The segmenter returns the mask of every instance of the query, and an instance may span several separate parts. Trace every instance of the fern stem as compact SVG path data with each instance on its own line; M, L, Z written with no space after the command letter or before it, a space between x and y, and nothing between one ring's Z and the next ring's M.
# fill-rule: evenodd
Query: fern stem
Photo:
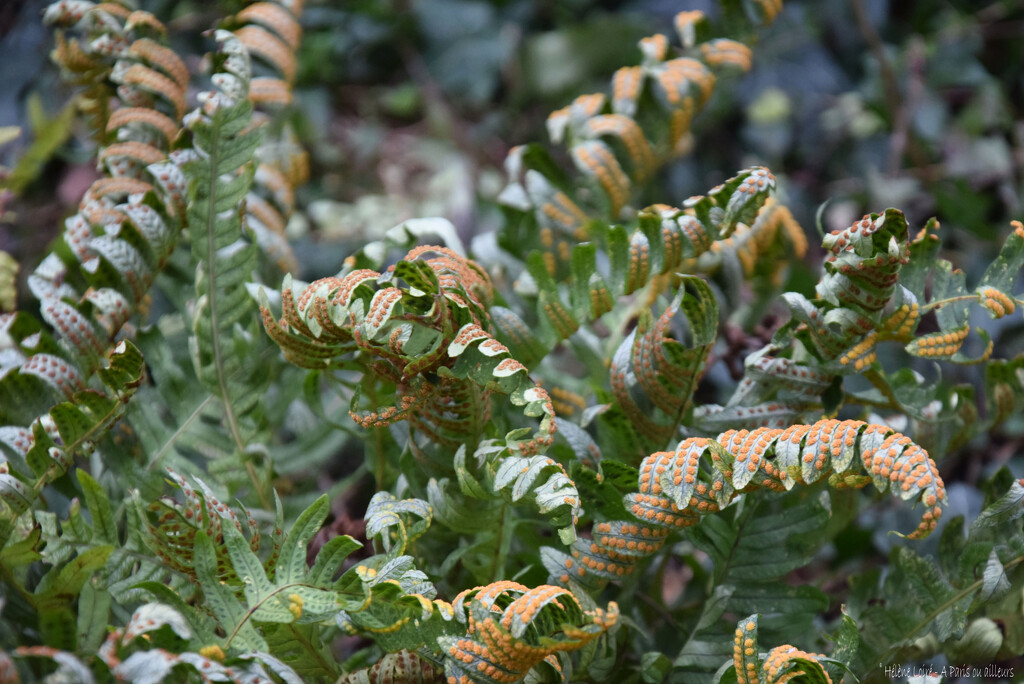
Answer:
M229 635L224 644L224 648L229 647L231 643L241 629L257 610L262 607L265 602L285 591L297 587L304 587L318 589L316 586L304 583L294 582L276 588L249 608L246 613Z
M985 580L982 577L955 594L931 612L916 625L899 643L903 643L916 635L924 629L942 613L983 586ZM1009 570L1024 562L1024 555L1021 555L1003 565L1004 572ZM886 664L900 645L898 644L891 647L879 661Z
M86 443L103 434L110 425L109 421L113 420L123 408L126 399L120 398L117 402L113 403L109 411L100 417L82 434L75 440L63 446L61 451L70 456L76 455ZM64 472L64 467L54 461L36 481L33 488L35 493L41 497L41 493L44 488Z
M195 420L200 417L203 411L208 405L213 398L212 395L208 395L183 422L178 428L165 442L160 449L147 466L147 472L151 472L156 465L161 461L164 456L171 448L176 440L184 434Z
M888 399L890 403L888 408L898 411L902 410L900 401L896 396L893 390L884 376L874 367L870 367L864 371L863 376L866 379Z
M273 504L265 489L262 485L261 481L253 463L247 460L245 463L245 469L248 474L263 508L267 510L273 510Z
M875 408L887 409L897 411L901 410L899 406L895 405L890 401L877 401L844 393L843 400L843 404L852 404Z
M938 309L945 305L963 301L978 300L978 294L970 294L960 295L932 301L920 307L920 316L934 309Z

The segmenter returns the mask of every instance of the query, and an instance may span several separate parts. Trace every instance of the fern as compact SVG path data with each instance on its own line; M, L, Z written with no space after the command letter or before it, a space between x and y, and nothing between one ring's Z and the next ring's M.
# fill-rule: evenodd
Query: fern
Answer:
M193 315L193 354L197 377L220 398L228 431L238 454L244 453L255 429L250 415L257 406L259 389L242 380L242 352L251 346L246 340L252 333L244 329L246 313L254 310L245 285L257 264L256 247L242 238L242 215L237 211L250 188L254 171L251 160L259 141L258 133L249 129L252 109L247 99L250 72L247 50L233 34L222 30L216 35L221 44L220 65L214 80L221 88L204 94L202 107L191 114L186 121L192 133L195 156L184 168L190 179L188 223L192 240L192 256L197 268L196 289L198 297Z
M162 161L179 128L165 112L178 112L188 77L178 58L151 38L137 37L137 31L158 30L163 26L119 6L63 3L47 11L47 21L75 23L89 34L88 48L75 41L55 55L65 67L88 75L109 98L114 89L125 106L101 130L106 145L99 154L105 177L90 185L75 215L66 220L62 241L67 246L66 260L51 253L27 279L33 294L40 300L42 317L54 329L56 340L25 314L4 314L3 322L9 347L0 384L0 396L8 398L1 419L6 451L18 459L10 470L8 489L15 514L25 511L37 493L67 469L76 455L92 451L124 411L124 405L141 382L142 358L130 341L116 341L134 313L145 306L145 295L173 246L182 208L182 178L173 165ZM87 387L96 375L104 391ZM37 479L29 480L28 469L34 471Z
M874 587L875 578L869 577L856 589L848 611L861 629L856 663L871 674L867 681L877 681L882 673L874 667L879 663L898 662L900 658L926 657L944 646L958 652L964 658L961 662L988 662L1020 649L1019 629L1015 626L985 647L973 640L985 623L986 614L997 615L1011 606L1020 604L1020 596L1010 595L1011 586L1019 586L1021 581L1020 565L1024 560L1024 540L1020 523L1024 488L1004 471L996 479L998 489L991 493L982 512L966 529L962 516L954 519L945 529L940 542L939 562L909 549L893 549L891 561L893 571ZM900 598L907 595L915 597L912 609L900 604ZM869 605L865 598L867 592L882 599Z
M445 653L445 670L450 682L518 682L533 668L545 662L559 674L563 669L554 654L580 649L616 624L618 617L617 604L609 604L607 611L598 608L585 612L573 594L567 590L552 586L542 586L531 589L514 582L500 582L462 592L453 603L459 621L468 624L467 636L460 638L450 637L437 640Z
M191 102L189 60L169 47L168 30L156 17L120 1L60 0L44 16L59 28L54 58L80 93L24 164L52 151L78 112L91 124L101 178L87 190L53 250L27 278L42 315L0 314L0 679L420 682L478 683L560 681L835 682L850 673L880 682L886 664L937 655L966 662L999 660L1021 652L1022 483L998 473L975 522L945 519L935 559L921 546L897 540L885 568L856 576L833 618L823 590L794 573L828 560L828 543L857 520L858 491L868 485L924 509L911 541L929 536L950 504L936 460L984 431L1017 431L1024 393L1022 355L1001 359L978 314L1005 320L1024 302L1013 290L1024 261L1024 228L1016 221L993 264L974 282L941 256L934 219L915 235L901 212L889 208L824 237L825 269L813 293L782 295L791 316L763 347L746 356L744 377L734 388L708 367L745 349L735 332L753 329L784 285L790 260L807 250L802 229L775 195L779 181L766 167L750 167L699 197L642 208L662 168L694 147L693 123L727 75L753 68L752 35L782 10L777 0L727 0L713 26L700 11L677 14L678 49L662 34L640 41L641 64L616 71L608 94L583 95L547 119L551 145L521 144L507 156L502 228L466 247L444 219L410 219L345 258L337 275L305 284L288 275L276 293L263 286L303 267L284 234L309 165L289 125L301 38L301 0L253 2L219 24L209 80ZM935 363L985 364L983 384L924 379ZM335 456L348 472L324 493L312 491L307 475ZM0 307L14 309L11 266L1 262ZM349 517L354 502L367 503L363 528ZM342 663L337 646L342 637L358 653ZM807 635L831 629L832 650ZM551 523L568 549L552 549ZM699 404L720 389L725 405ZM366 459L349 467L354 444ZM375 492L356 496L372 477Z
M832 680L822 664L826 660L819 654L807 653L789 645L775 647L764 656L759 655L758 632L758 618L756 614L739 621L735 630L733 666L736 681L742 684L764 681L770 684L789 681L826 683L831 684Z
M410 651L400 651L385 656L373 666L346 675L338 680L338 684L384 684L397 681L406 682L413 684L428 684L435 683L439 684L444 681L443 672L430 662Z
M751 168L712 190L707 197L688 198L681 209L657 204L640 212L636 229L606 223L629 219L636 211L627 207L634 183L644 183L663 163L687 151L692 143L690 124L695 114L707 101L715 85L714 69L750 69L750 48L739 42L721 39L697 44L709 28L702 12L680 12L674 20L686 57L670 58L669 39L660 33L640 41L644 63L615 72L610 99L602 94L579 96L570 106L552 113L547 124L554 144L565 143L577 170L606 202L584 210L572 198L581 194L541 145L514 147L505 162L510 181L500 198L511 219L498 241L512 254L530 252L518 285L519 294L536 299L536 319L541 327L532 334L517 314L503 308L496 321L506 339L516 341L516 352L529 364L534 358L526 352L549 349L587 323L612 309L615 297L637 291L659 275L673 273L714 248L718 241L733 240L717 252L743 249L746 268L782 236L781 225L801 244L801 237L785 209L776 207L755 222L775 187L775 178L765 168ZM770 23L776 12L750 14Z
M813 301L793 292L784 295L794 317L772 344L747 358L745 376L725 407L710 405L697 410L698 424L709 431L728 425L751 427L785 425L788 421L821 412L824 395L840 376L863 372L875 389L848 393L849 402L900 410L915 419L915 437L935 451L957 446L983 426L978 420L973 398L959 388L923 387L922 380L899 373L886 374L877 362L877 345L890 340L903 343L909 355L966 364L987 360L993 349L986 331L978 330L985 347L980 357L972 359L959 352L970 331L967 311L972 302L985 307L991 316L998 318L1014 310L1013 275L1020 269L1024 255L1018 223L973 293L966 289L963 274L937 255L937 222L933 220L911 241L905 219L899 211L890 208L882 215L870 214L846 229L829 234L822 245L831 252ZM1010 405L1005 387L1015 382L1004 373L1000 399L988 390L992 426L998 423ZM914 335L923 315L935 310L938 332ZM957 417L953 422L939 420L936 404ZM995 362L997 369L1014 362Z
M283 317L275 321L265 301L262 309L266 330L293 362L308 368L347 367L333 358L358 353L370 356L356 363L370 369L395 389L394 405L370 411L359 410L357 393L349 416L363 427L377 428L408 419L414 432L410 446L428 461L442 459L437 448L472 447L480 463L489 463L495 491L511 488L513 501L532 491L539 510L553 514L564 538L571 540L579 508L578 494L561 465L538 454L551 443L555 425L550 396L530 379L524 366L487 331L486 305L493 295L489 278L475 263L445 248L425 247L414 249L385 275L364 268L310 284L297 301L288 280L282 293ZM503 394L528 417L542 417L538 430L518 429L507 432L503 443L481 443L490 393ZM417 433L423 437L423 444L416 441Z

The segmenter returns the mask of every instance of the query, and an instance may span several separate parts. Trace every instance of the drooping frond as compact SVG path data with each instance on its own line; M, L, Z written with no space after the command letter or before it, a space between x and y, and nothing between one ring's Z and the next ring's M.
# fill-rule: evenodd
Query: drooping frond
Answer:
M304 368L325 369L352 357L395 391L394 404L365 411L354 398L350 417L361 426L371 429L407 419L413 431L412 446L428 460L450 464L452 451L460 447L480 448L479 457L494 465L494 490L512 488L514 500L530 492L542 511L554 513L569 536L580 509L574 485L560 465L541 455L553 440L555 414L548 393L530 378L526 369L491 333L487 307L493 296L489 277L478 265L448 249L428 246L416 248L384 274L367 269L354 270L341 277L323 279L310 284L297 300L288 280L281 294L284 315L275 321L266 304L262 307L266 330L288 359ZM492 395L503 395L529 419L540 417L539 427L508 431L503 443L480 445Z
M633 521L600 522L595 525L593 539L577 539L568 555L549 549L544 560L553 581L595 587L632 572L638 562L662 548L670 531L696 525L703 516L723 509L740 493L763 488L779 492L823 480L835 488L862 487L871 482L881 492L889 491L903 499L919 501L926 507L920 524L908 537L917 539L929 535L948 500L938 468L925 451L905 436L886 427L858 421L823 420L811 425L795 425L785 429L729 430L715 439L691 438L681 441L673 452L652 453L641 465L638 493L628 494L623 504L637 518Z

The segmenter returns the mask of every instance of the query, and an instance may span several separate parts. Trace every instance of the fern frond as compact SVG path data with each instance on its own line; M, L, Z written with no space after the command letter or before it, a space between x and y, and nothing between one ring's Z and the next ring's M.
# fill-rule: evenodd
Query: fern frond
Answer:
M8 403L20 408L0 420L31 427L5 427L6 442L36 476L32 478L19 463L8 469L7 491L16 510L24 510L38 492L67 469L75 456L95 450L99 440L124 412L124 405L142 381L142 359L136 348L126 341L117 342L133 314L145 308L148 289L176 243L184 184L174 164L163 161L179 127L175 124L189 76L176 56L151 38L136 34L129 12L119 5L63 2L47 9L46 20L74 27L84 38L62 43L55 56L78 82L92 86L94 125L103 144L99 157L105 176L88 188L75 215L66 220L62 240L68 247L65 258L50 253L28 279L30 289L40 301L42 317L54 330L56 340L24 315L3 318L10 345L0 383L0 396L15 394L32 398ZM105 117L114 93L123 105L117 117ZM150 93L144 84L162 82L163 86Z
M574 183L541 145L514 147L505 162L509 183L499 199L511 217L498 242L512 253L532 252L518 284L518 293L536 299L537 328L534 335L523 335L524 327L511 320L506 339L527 338L516 347L519 354L549 349L575 332L580 325L598 318L611 309L615 297L637 291L657 275L687 270L718 241L729 239L736 231L748 235L733 241L745 264L765 256L757 251L772 244L786 224L780 211L766 211L754 229L750 227L775 187L775 178L764 168L752 168L712 190L707 197L689 198L680 209L657 204L640 211L636 229L607 225L634 217L637 212L628 206L635 185L644 183L666 162L687 151L692 142L690 121L712 94L717 67L732 68L750 56L743 43L721 40L696 48L697 26L706 27L702 12L682 12L675 19L686 56L671 58L668 37L659 34L642 40L643 65L619 69L612 81L612 95L583 95L547 119L552 143L565 145L584 183ZM589 195L606 201L586 204L580 198ZM592 186L593 192L578 192L578 185ZM780 271L778 260L770 269Z
M255 118L263 123L264 139L256 152L257 165L252 186L246 197L246 226L261 250L274 260L281 271L288 272L297 270L297 262L285 234L286 226L294 206L294 188L305 180L307 162L304 154L288 125L279 121L282 109L291 104L297 50L301 40L302 31L299 23L302 7L298 2L265 1L251 3L228 22L252 58L253 75L249 83L248 98L260 110L267 111L266 117L260 111Z
M924 388L921 380L882 374L876 366L878 344L888 341L904 343L906 352L922 358L969 364L987 360L994 346L985 330L976 329L984 347L980 357L967 357L961 350L970 333L969 310L972 304L981 305L996 319L1014 310L1018 301L1012 293L1013 277L1024 265L1024 233L1017 222L998 255L974 290L967 289L964 274L939 257L938 222L933 219L911 240L902 213L890 208L883 215L870 214L846 229L827 235L823 245L831 252L813 301L791 292L784 295L794 318L774 343L747 359L745 376L725 408L710 405L696 410L697 424L711 431L729 421L746 427L775 426L820 410L822 397L837 377L853 372L868 373L877 391L852 395L855 402L862 395L908 413L914 420L916 438L933 449L948 449L960 444L980 425L972 398L957 389ZM1006 390L1015 381L1006 375L1004 380L988 390L991 425L1000 421L1013 407ZM938 331L915 335L924 314L934 310ZM957 416L942 428L934 407ZM1011 367L1013 362L996 361L990 368Z
M573 334L582 323L593 321L611 310L616 297L633 293L650 283L655 277L675 273L699 262L694 260L707 252L717 241L727 238L738 230L749 233L748 223L758 226L756 233L775 237L782 222L777 209L764 212L767 217L758 224L756 220L775 188L775 178L767 169L756 167L744 171L703 196L688 199L681 209L656 204L640 212L636 229L590 222L588 234L575 237L574 242L588 240L571 246L567 242L560 257L533 252L517 287L520 294L536 296L536 316L541 328L528 335L524 326L504 324L502 329L511 339L526 338L518 345L525 349L550 349ZM540 177L527 174L527 187L541 187ZM524 236L509 238L519 251ZM762 243L744 241L745 248L752 250ZM747 258L754 258L754 251L747 251ZM523 162L516 160L512 171ZM502 325L506 321L499 317L496 322Z
M541 417L539 428L510 430L501 445L480 447L478 457L494 465L494 489L514 488L513 500L532 490L540 510L554 513L571 539L573 525L579 513L578 493L560 465L539 455L551 444L556 429L550 396L529 377L527 370L488 330L487 308L493 296L490 278L477 264L444 247L417 247L385 274L368 269L352 270L346 276L315 281L296 299L289 280L282 290L283 317L275 321L265 302L262 308L266 330L293 363L307 368L328 369L336 358L363 353L362 365L395 389L395 404L361 411L355 397L350 417L363 427L379 427L406 419L427 446L411 441L416 451L433 450L435 463L449 461L452 447L479 447L491 394L503 394L529 418Z
M221 400L225 423L238 455L245 451L256 429L259 389L250 373L243 373L243 349L252 348L251 332L245 328L255 317L255 308L245 286L257 266L257 249L243 235L243 207L255 170L251 160L261 137L252 127L252 106L246 98L251 76L248 53L241 41L230 32L218 30L215 35L222 49L215 59L219 69L212 79L219 89L201 94L201 107L186 116L186 124L192 133L195 158L183 167L190 180L188 222L192 243L192 258L196 268L196 302L192 319L194 336L190 341L197 378Z
M41 490L66 472L77 456L92 453L98 441L123 414L127 403L142 382L144 370L142 356L131 342L121 341L107 356L107 366L96 371L105 388L103 392L75 386L75 377L61 359L45 356L48 366L41 366L39 360L27 362L29 369L10 370L0 381L0 385L20 395L20 390L42 391L43 402L50 396L48 382L65 391L67 400L55 405L44 416L33 421L30 428L11 426L0 428L0 485L0 497L17 515L27 510Z
M1017 610L1021 604L1014 588L1020 586L1020 566L1024 561L1024 531L1020 522L1024 514L1024 485L1004 470L995 477L997 484L981 512L968 526L961 517L953 518L943 531L937 558L921 555L908 548L893 548L890 559L890 571L849 602L848 610L859 626L858 664L867 670L903 660L925 638L954 652L967 644L961 642L973 613L977 619L994 618L1005 609ZM1007 633L1005 639L1008 653L1018 650L1021 637ZM908 605L899 601L908 596L913 599Z
M656 321L648 310L641 311L636 328L621 344L612 359L609 374L612 389L617 401L638 437L637 447L642 454L668 444L692 403L692 397L705 368L708 355L715 341L718 321L718 309L716 300L708 285L696 278L686 278L676 297ZM669 325L680 310L684 314L689 330L687 340L669 338Z
M783 429L731 430L714 439L692 438L681 441L674 451L651 454L642 462L637 493L627 495L623 503L638 521L597 522L593 540L580 539L573 544L570 555L549 553L544 560L553 580L565 584L571 581L595 588L632 572L639 561L661 549L670 531L697 525L703 516L726 508L740 493L763 488L780 492L824 479L835 488L863 487L871 481L880 492L890 491L904 500L918 500L926 506L920 525L908 537L921 538L931 533L948 500L938 469L926 452L906 437L886 427L857 421L822 420L812 425L796 425ZM858 465L867 473L861 476Z
M389 557L401 555L409 544L426 532L432 519L432 508L427 502L417 499L399 500L387 492L377 492L371 499L364 517L366 522L366 534L368 539L380 538L380 542Z
M389 684L393 683L412 684L441 684L446 681L443 670L424 658L411 651L398 651L400 652L386 654L372 666L343 676L334 684Z
M738 684L744 684L796 682L810 684L832 684L832 680L822 664L826 659L824 655L805 652L787 644L774 648L766 654L760 653L758 641L758 615L754 614L738 622L734 637L734 652L733 663Z
M196 578L194 554L196 535L201 532L218 541L217 569L218 581L239 581L228 561L228 555L223 543L225 526L233 527L240 535L244 529L248 533L250 546L254 551L259 549L261 536L259 529L251 515L243 508L244 524L235 511L220 501L203 481L197 479L198 490L182 476L168 469L168 475L172 484L181 491L184 501L179 502L169 497L164 497L145 505L137 492L133 492L132 501L139 516L145 523L146 542L163 564L172 569Z
M531 247L539 236L549 254L557 241L570 236L575 242L586 238L589 216L617 222L630 197L633 183L648 179L658 167L689 148L689 129L693 116L708 101L715 84L714 69L720 66L736 66L745 55L749 67L749 49L736 41L715 41L696 51L696 26L705 19L701 12L683 12L676 16L676 27L688 56L671 58L668 37L659 33L639 42L645 59L640 66L620 69L612 79L612 97L601 94L579 96L570 106L550 114L547 124L553 143L565 144L578 170L607 199L601 208L588 212L577 205L561 171L537 148L516 148L510 153L508 165L510 184L501 197L507 206L528 215L531 225Z
M561 668L555 655L562 652L578 650L615 626L618 619L618 606L613 602L605 609L584 610L575 595L562 587L541 586L531 589L515 582L503 581L461 592L453 602L456 617L468 627L465 637L443 637L437 641L445 658L444 664L448 682L489 684L519 682L535 667L546 664L560 674Z

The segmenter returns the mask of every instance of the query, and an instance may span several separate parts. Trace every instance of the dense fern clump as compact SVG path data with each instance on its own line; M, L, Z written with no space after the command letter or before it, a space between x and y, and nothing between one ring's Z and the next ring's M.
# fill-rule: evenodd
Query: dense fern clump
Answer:
M26 279L40 309L0 315L0 681L187 681L499 684L518 682L877 682L894 663L1000 663L1024 651L1024 483L1004 469L992 477L969 520L942 475L946 456L1001 427L1024 422L1024 354L1001 359L985 319L1007 319L1024 303L1014 291L1024 264L1024 227L1016 220L991 264L972 279L940 255L937 219L916 231L900 209L886 208L822 236L823 263L801 291L789 269L810 251L804 230L779 195L785 180L757 164L686 200L646 205L663 168L698 145L694 124L733 75L756 69L754 38L783 11L779 0L723 1L715 17L684 10L673 19L679 47L661 33L639 41L641 63L616 70L608 93L581 95L547 119L550 143L513 146L497 202L501 228L475 241L472 255L447 219L409 220L368 242L312 282L303 282L288 226L310 168L290 126L301 45L302 0L254 1L213 28L201 75L170 44L167 25L128 1L59 0L44 15L56 29L54 60L76 89L76 106L92 135L99 172L52 248ZM0 251L0 310L13 309L16 264ZM890 555L860 563L850 554L877 531ZM744 335L733 383L718 372ZM362 524L341 511L353 500L361 506Z

